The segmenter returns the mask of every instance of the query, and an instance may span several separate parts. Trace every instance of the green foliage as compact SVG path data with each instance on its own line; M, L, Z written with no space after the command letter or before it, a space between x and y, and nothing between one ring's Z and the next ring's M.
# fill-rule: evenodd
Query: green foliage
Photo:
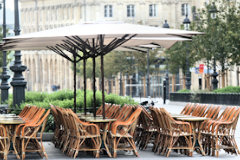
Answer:
M108 96L107 94L105 98L106 102L113 104L118 104L122 105L127 104L134 104L132 105L137 104L132 98L128 97L121 97L117 95L113 94L109 94Z
M182 90L178 90L177 93L190 93L191 91L192 90L184 89L180 89Z
M66 108L71 108L73 109L74 104L73 91L67 90L61 90L63 91L59 91L51 93L31 92L26 92L25 101L25 103L22 103L19 107L19 109L21 109L28 104L30 105L34 105L39 107L48 108L50 107L50 104L61 107ZM134 100L129 97L122 97L117 95L111 94L109 94L109 95L105 93L105 102L108 103L121 104L119 105L128 104L136 104ZM83 109L84 107L84 93L81 89L77 91L77 96L76 100L78 109ZM87 91L87 95L86 99L87 101L86 105L88 109L92 109L93 103L93 92L91 91ZM102 101L102 95L100 91L96 91L96 106L98 107L101 105ZM10 95L9 100L9 104L11 107L12 101L12 95Z
M223 88L212 91L215 93L240 93L240 87L238 86L239 87L230 86Z
M240 25L240 6L228 0L215 0L211 1L216 3L217 15L215 19L212 19L209 11L212 7L212 3L209 3L209 5L206 5L204 9L198 11L199 18L193 23L192 27L197 30L205 33L201 36L194 37L192 43L192 48L194 53L198 54L199 58L206 61L208 65L213 67L214 63L213 64L214 57L217 62L217 65L220 64L222 73L230 66L239 63L240 57L239 51L240 49L240 33L239 29Z

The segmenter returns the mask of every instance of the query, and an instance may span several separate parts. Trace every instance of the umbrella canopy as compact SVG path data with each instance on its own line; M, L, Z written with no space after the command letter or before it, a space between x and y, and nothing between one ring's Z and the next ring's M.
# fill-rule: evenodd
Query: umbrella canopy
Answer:
M125 38L128 38L135 35L127 45L135 46L141 44L147 44L154 41L160 45L165 45L168 43L174 43L182 38L180 37L187 38L191 38L191 36L202 33L192 31L188 31L175 29L170 29L140 25L135 24L131 24L116 22L110 23L84 23L70 26L43 31L11 37L5 38L5 43L3 49L6 50L42 50L46 49L46 46L52 46L63 43L63 40L68 40L67 37L71 37L76 36L81 37L81 39L85 41L89 39L96 39L100 35L104 35L104 45L106 45L114 39L124 37L122 36L129 35ZM157 39L161 37L162 39ZM141 39L141 42L138 40Z
M111 22L109 23L85 23L59 28L38 32L28 34L5 38L1 48L3 50L40 50L49 49L69 60L74 63L74 111L76 111L76 63L83 59L84 66L83 70L84 80L84 110L86 114L86 59L91 58L93 59L93 98L94 116L96 116L95 77L95 59L97 56L101 56L102 97L103 115L105 119L104 84L104 75L103 56L113 50L118 48L123 50L125 49L136 50L136 46L152 44L168 48L178 41L190 40L193 35L202 34L198 32L173 29L160 28L141 25L116 22ZM71 57L65 53L66 50L74 56ZM83 54L79 54L80 50Z

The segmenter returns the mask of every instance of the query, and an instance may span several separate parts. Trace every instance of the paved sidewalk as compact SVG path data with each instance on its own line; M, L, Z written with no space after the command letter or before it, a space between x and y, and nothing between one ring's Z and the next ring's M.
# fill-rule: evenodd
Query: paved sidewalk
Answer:
M194 153L192 157L190 157L172 152L170 154L169 158L167 158L163 156L155 154L151 151L151 146L150 144L146 151L139 151L139 153L140 157L138 158L133 155L126 155L126 152L124 152L118 153L118 157L113 159L124 159L128 160L133 159L133 160L150 159L161 159L165 160L169 159L182 160L188 160L192 159L207 160L212 159L210 160L217 159L229 159L236 160L240 159L240 157L235 155L232 155L225 153L222 149L218 158L210 156L203 156L195 152ZM72 159L63 154L60 150L55 148L53 144L50 142L44 142L44 144L48 157L49 160L68 160ZM166 108L169 112L174 113L180 113L180 112L186 104L186 103L175 102L171 102L167 101L167 104L163 105L162 100L160 99L153 99L156 107L162 107ZM38 154L34 153L27 153L26 156L26 160L32 160L41 159L41 158ZM81 152L80 152L77 158L75 159L94 159L93 156L85 154ZM238 124L236 132L236 140L239 147L240 144L240 125ZM8 159L11 160L17 160L14 154L9 154ZM100 155L100 159L111 159L104 155ZM146 100L142 98L141 101L142 101ZM137 98L136 101L138 101Z

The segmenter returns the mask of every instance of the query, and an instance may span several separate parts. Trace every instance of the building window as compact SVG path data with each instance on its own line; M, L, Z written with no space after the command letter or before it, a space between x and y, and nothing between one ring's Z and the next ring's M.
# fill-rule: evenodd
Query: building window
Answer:
M189 14L189 5L187 3L183 3L185 4L182 4L181 8L182 12L182 16L190 15Z
M134 17L135 16L134 5L127 5L127 17Z
M149 7L149 16L152 17L156 17L157 13L156 14L157 10L157 5L155 4L150 4Z
M113 17L113 12L112 7L113 9L112 5L105 5L104 8L104 17Z

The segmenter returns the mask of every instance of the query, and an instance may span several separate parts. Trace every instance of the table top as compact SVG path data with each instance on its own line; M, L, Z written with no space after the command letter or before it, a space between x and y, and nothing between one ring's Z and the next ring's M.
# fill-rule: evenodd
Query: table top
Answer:
M178 120L187 121L203 121L208 119L209 118L203 117L199 117L187 115L181 114L177 114L171 113L171 116L176 119Z
M204 117L198 117L190 116L188 117L182 117L176 118L177 120L188 121L203 121L209 119Z
M99 123L104 123L113 122L117 120L115 119L106 119L108 118L103 119L103 117L86 117L84 120L88 122Z
M21 118L17 117L19 118L4 118L0 117L0 124L11 125L13 125L22 124L26 122Z

